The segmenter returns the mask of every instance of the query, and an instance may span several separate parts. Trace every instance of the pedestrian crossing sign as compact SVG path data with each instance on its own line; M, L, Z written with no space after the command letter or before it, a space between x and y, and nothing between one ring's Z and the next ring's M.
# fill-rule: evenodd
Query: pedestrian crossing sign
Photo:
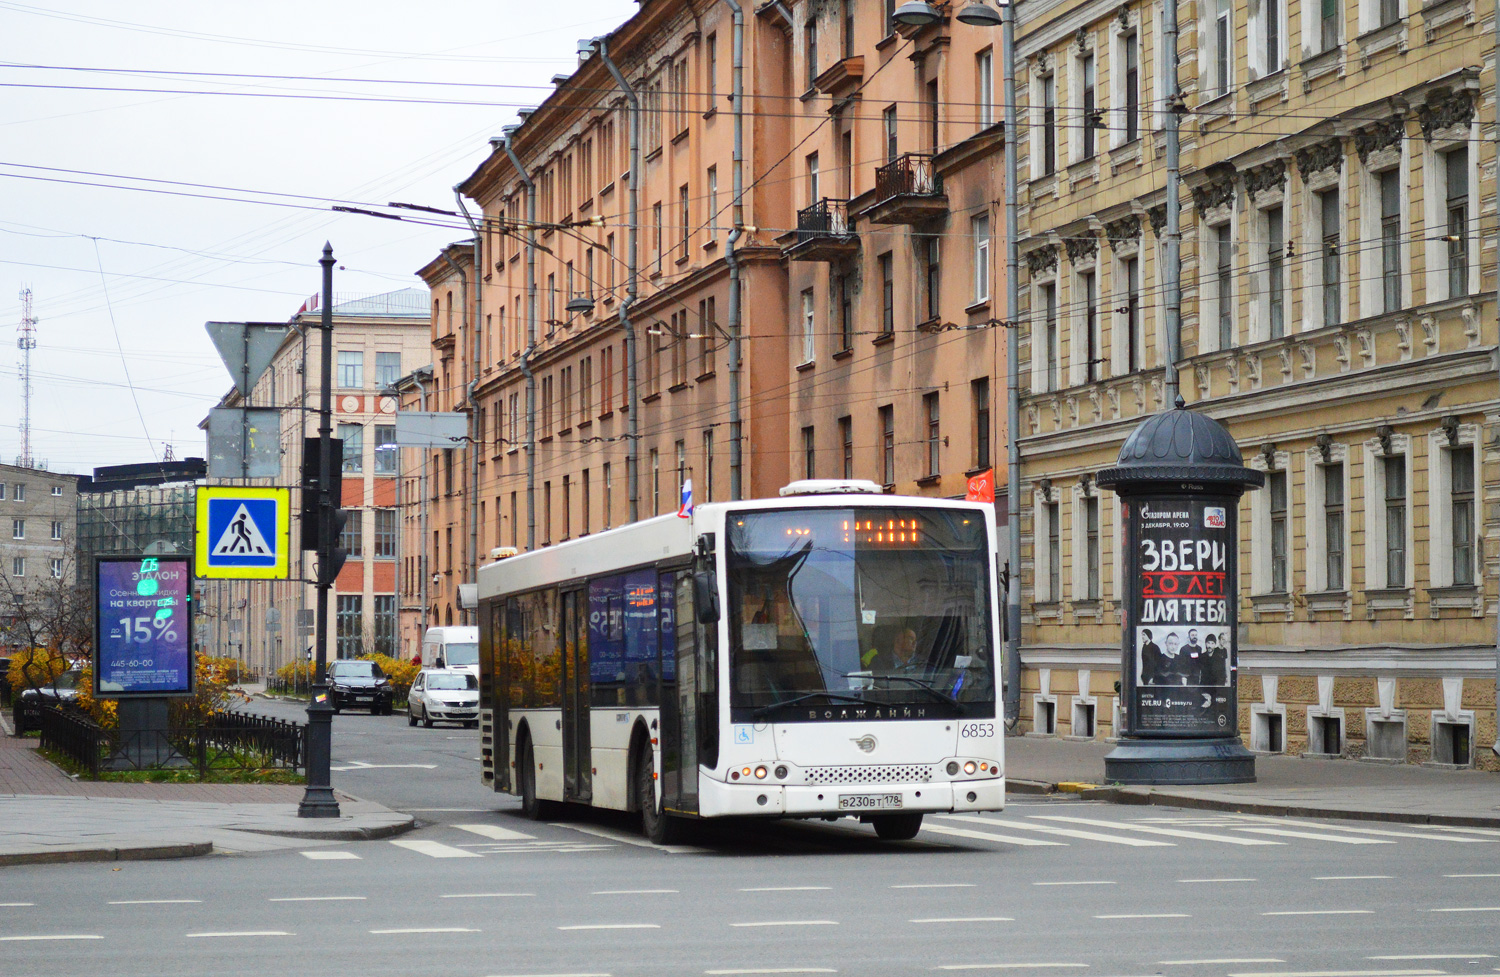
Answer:
M197 491L197 514L195 539L197 575L213 579L287 579L289 570L290 492L285 488L252 488L233 486L200 486Z

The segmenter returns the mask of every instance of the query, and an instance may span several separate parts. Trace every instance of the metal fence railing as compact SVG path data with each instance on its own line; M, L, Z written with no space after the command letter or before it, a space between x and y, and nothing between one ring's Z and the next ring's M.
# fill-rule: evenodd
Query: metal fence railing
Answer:
M37 713L42 748L64 755L97 779L102 771L192 768L201 780L213 773L276 769L298 772L306 768L306 725L241 713L216 713L201 724L160 729L111 730L101 727L86 717L51 707L44 707Z
M932 154L907 153L876 169L876 199L882 201L899 195L936 195L942 193L941 176L935 172Z
M814 239L837 236L841 237L850 234L848 218L848 201L843 199L823 198L812 205L797 212L797 243L801 244Z

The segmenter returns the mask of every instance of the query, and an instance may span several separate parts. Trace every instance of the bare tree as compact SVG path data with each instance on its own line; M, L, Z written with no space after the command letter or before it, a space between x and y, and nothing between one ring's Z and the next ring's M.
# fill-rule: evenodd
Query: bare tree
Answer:
M27 660L21 669L19 688L37 688L49 683L53 676L90 654L92 642L92 606L90 596L81 585L69 582L74 576L74 548L70 545L65 550L69 553L59 574L36 578L0 576L0 644L13 649Z

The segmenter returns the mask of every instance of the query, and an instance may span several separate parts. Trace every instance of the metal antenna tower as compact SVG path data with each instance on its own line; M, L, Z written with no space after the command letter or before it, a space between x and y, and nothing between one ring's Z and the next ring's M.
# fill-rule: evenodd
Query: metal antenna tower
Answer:
M32 349L36 347L36 321L32 306L32 290L28 286L20 291L22 306L21 320L18 329L17 347L22 351L19 366L19 374L23 405L20 429L21 453L18 466L29 468L33 466L30 437L31 397L32 392L30 366Z

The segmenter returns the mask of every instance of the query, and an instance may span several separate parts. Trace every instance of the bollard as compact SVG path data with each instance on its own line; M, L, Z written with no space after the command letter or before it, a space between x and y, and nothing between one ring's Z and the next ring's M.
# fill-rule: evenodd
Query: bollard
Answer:
M1118 493L1123 526L1124 582L1121 689L1124 723L1115 749L1105 758L1106 779L1124 784L1210 784L1254 782L1254 757L1240 741L1237 700L1238 501L1246 489L1263 485L1264 474L1245 467L1237 445L1222 424L1186 408L1180 396L1175 407L1144 420L1123 443L1116 467L1099 472L1096 483Z

